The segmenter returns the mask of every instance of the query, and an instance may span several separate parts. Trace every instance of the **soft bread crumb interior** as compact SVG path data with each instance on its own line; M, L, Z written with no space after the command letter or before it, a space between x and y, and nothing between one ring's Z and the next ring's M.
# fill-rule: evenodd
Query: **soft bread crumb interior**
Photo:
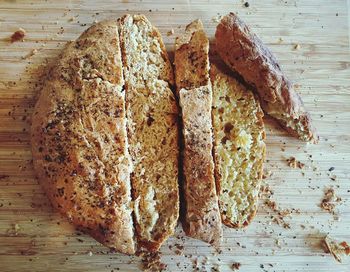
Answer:
M219 190L219 204L224 223L237 227L247 224L255 213L257 208L257 200L259 191L263 160L265 151L264 136L264 127L261 119L263 114L259 105L252 92L246 89L234 79L212 67L214 71L212 80L213 88L213 108L214 146L214 152L216 167L216 173Z
M150 241L159 244L169 235L173 232L178 216L178 139L177 116L178 112L175 98L170 88L172 70L164 54L159 34L143 16L127 16L122 23L121 32L121 40L124 52L124 72L126 84L126 92L128 127L129 148L133 163L132 184L133 196L135 200L134 210L136 222L136 228L140 240L146 242Z

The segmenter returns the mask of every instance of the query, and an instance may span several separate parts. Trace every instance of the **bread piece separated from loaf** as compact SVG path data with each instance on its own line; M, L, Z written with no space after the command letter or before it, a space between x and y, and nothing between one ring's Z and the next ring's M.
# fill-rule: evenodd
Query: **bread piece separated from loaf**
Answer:
M252 33L248 26L233 13L229 13L228 15L224 16L218 25L215 33L217 52L225 63L232 69L238 73L250 84L256 87L257 93L259 94L262 108L268 114L276 119L287 131L305 141L318 142L318 137L316 131L312 124L310 115L306 110L300 97L294 89L293 85L289 79L285 76L273 54L254 33Z
M215 175L217 184L219 200L219 205L223 223L230 227L239 228L248 225L254 216L258 206L258 197L262 175L265 152L265 145L264 141L265 135L262 117L263 113L258 102L251 91L247 89L235 79L213 64L211 64L211 77L213 92L213 111L214 147Z
M130 177L131 169L130 157L128 151L125 112L125 93L122 88L124 82L117 26L117 21L105 21L92 26L87 30L74 42L68 44L48 76L35 107L32 119L31 140L34 167L40 182L54 207L67 217L74 225L88 233L98 241L107 246L121 252L129 254L135 253L135 247L132 217Z
M178 137L178 111L176 99L171 89L173 83L173 71L159 31L142 15L125 15L120 20L120 36L126 92L126 104L128 125L129 148L133 164L133 170L131 179L132 185L132 193L134 201L134 209L136 232L139 246L152 251L158 250L167 237L173 233L176 226L179 212L178 173L178 158L179 154Z
M214 171L214 164L212 154L212 121L211 114L212 92L209 74L209 60L208 56L209 46L209 42L200 20L196 20L187 26L184 34L176 39L175 49L175 69L176 85L182 112L182 119L184 144L183 159L185 213L184 229L187 235L219 246L222 235L221 221L215 184Z

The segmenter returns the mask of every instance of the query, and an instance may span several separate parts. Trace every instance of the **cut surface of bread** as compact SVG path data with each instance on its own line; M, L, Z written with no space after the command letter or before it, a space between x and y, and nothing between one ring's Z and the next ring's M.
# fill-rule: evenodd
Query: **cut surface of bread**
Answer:
M317 142L318 137L312 124L310 115L306 110L300 97L294 89L293 85L283 72L274 56L270 51L256 35L252 33L245 23L241 20L233 13L229 13L228 15L224 16L217 27L215 35L217 52L225 63L232 69L238 73L250 84L254 85L260 97L262 107L266 113L275 118L287 131L305 141Z
M117 21L105 21L92 26L87 30L74 42L67 45L54 68L50 72L35 108L32 121L31 136L33 163L40 182L54 207L69 218L74 225L88 233L104 245L124 253L131 254L135 253L135 248L132 216L130 179L131 165L128 149L125 113L125 94L122 89L123 83L121 55L118 36Z
M223 222L228 226L238 228L248 225L256 213L264 160L265 154L265 147L264 140L265 136L264 127L262 119L263 115L258 102L251 91L247 89L234 78L225 73L216 66L211 63L211 77L213 92L213 110L214 150L215 172L219 198L219 204Z
M203 29L202 23L198 20L188 25L184 34L176 39L175 64L175 74L180 104L182 111L182 119L184 144L183 161L184 183L185 216L184 229L187 235L215 245L219 245L222 235L221 221L216 190L214 174L214 165L212 153L212 120L211 116L212 94L211 85L209 75L209 60L208 56L209 46L209 42Z
M136 232L139 245L151 251L158 250L167 237L172 234L177 223L179 212L178 171L178 158L179 154L178 139L178 111L176 99L171 89L173 82L173 72L160 34L143 15L125 15L120 20L120 36L124 69L127 109L129 148L133 164L132 181L132 193L134 201L134 213Z

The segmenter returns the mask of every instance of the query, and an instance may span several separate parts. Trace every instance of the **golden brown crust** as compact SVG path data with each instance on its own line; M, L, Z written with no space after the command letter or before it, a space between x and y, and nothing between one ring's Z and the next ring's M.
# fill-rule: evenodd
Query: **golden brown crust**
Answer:
M309 114L305 109L300 96L296 93L292 84L282 71L276 59L270 51L255 34L253 34L243 21L240 20L234 13L230 13L223 18L217 27L215 36L217 51L226 64L232 69L237 72L249 83L255 86L260 97L262 107L266 113L277 119L282 126L293 135L298 137L304 141L317 142L318 137L314 128L311 123L311 119Z
M209 77L209 61L208 56L209 46L209 42L204 32L202 23L198 20L188 25L184 34L176 39L175 64L175 76L180 104L182 111L184 146L183 162L185 210L186 210L184 229L187 235L211 243L215 245L219 245L222 235L221 221L216 190L214 175L214 165L212 153L212 125L211 114L212 94L211 85Z
M74 42L68 44L50 73L35 107L32 123L31 138L34 167L40 182L53 205L76 226L88 233L98 241L109 247L128 254L135 254L135 247L133 236L130 178L131 165L127 147L125 108L125 96L122 89L123 83L122 69L117 26L117 21L106 21L94 25L87 30Z
M220 69L218 65L211 63L210 75L213 87L213 117L215 174L220 210L223 223L229 227L235 228L239 228L247 226L255 216L258 205L258 197L263 170L263 164L265 157L265 134L263 120L263 113L252 92L248 90L234 78L225 72L225 69Z
M133 197L135 201L134 214L136 231L139 247L154 251L158 250L164 241L173 233L176 226L179 212L178 173L178 158L179 154L178 139L178 108L175 97L170 87L173 83L173 71L159 31L150 23L144 15L125 15L120 20L120 36L125 79L128 126L129 148L134 167L132 177Z
M212 94L210 86L203 86L198 88L189 90L183 89L180 90L180 105L182 109L184 144L183 166L184 176L184 188L186 207L185 231L188 236L199 239L215 245L219 245L222 237L222 229L214 176L214 164L212 154L212 135L211 112Z

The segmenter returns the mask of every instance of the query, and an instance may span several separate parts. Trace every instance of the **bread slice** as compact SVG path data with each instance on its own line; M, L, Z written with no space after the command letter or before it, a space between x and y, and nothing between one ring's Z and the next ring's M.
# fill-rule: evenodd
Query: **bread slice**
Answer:
M87 30L74 42L68 44L50 73L35 107L32 120L31 137L33 160L34 166L40 182L51 202L61 213L67 216L74 225L90 234L98 241L109 247L124 253L131 254L135 253L135 248L132 218L130 176L131 166L128 148L125 113L125 93L122 88L123 84L122 65L117 26L117 21L105 21L94 25Z
M178 158L179 154L178 137L178 111L176 99L171 89L173 82L173 72L160 34L156 28L151 25L144 15L125 15L120 20L120 37L125 80L128 126L129 148L133 163L132 182L133 197L135 201L134 210L137 238L140 247L153 251L158 250L167 237L172 234L177 223L179 212L178 171Z
M295 91L293 85L283 72L278 64L276 59L270 51L256 35L252 33L245 23L241 20L233 13L229 13L228 15L224 16L217 27L215 36L217 51L220 56L228 66L238 73L249 83L255 86L260 98L262 107L266 113L273 117L286 129L292 134L305 141L317 142L318 137L314 128L311 123L311 119L309 114L304 107L301 97Z
M256 212L258 204L258 197L262 175L265 152L263 114L258 102L251 91L247 89L234 78L225 73L212 63L211 66L211 77L213 92L213 118L214 140L215 173L218 190L220 209L223 223L230 227L239 228L248 225L254 216Z
M212 120L211 115L212 93L209 75L209 60L208 56L209 42L204 31L201 21L197 20L188 25L184 34L176 39L175 64L175 75L180 104L182 111L182 118L184 145L183 162L184 182L185 216L184 229L187 235L213 244L218 245L222 237L221 221L215 184L214 173L214 166L212 154Z

